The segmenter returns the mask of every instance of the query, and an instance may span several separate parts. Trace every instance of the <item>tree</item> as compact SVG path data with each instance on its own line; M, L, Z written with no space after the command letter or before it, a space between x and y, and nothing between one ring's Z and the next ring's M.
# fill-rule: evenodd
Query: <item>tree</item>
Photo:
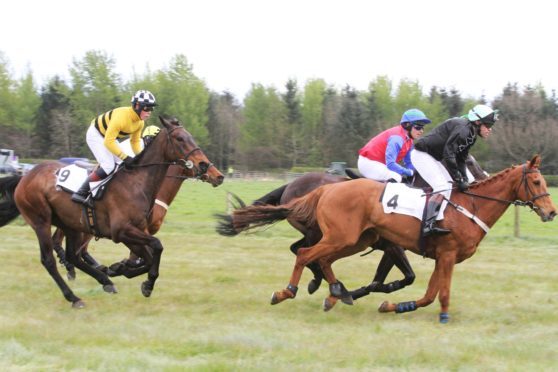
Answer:
M40 98L41 102L38 110L36 132L36 141L39 152L37 156L42 157L55 158L73 156L84 156L89 154L81 152L80 144L85 136L83 132L80 130L80 126L74 125L74 119L71 114L70 93L70 89L60 77L54 76L41 91Z
M298 147L299 161L300 165L322 165L323 159L323 150L322 146L324 141L323 120L324 101L327 87L325 81L321 79L308 80L305 86L302 100L301 111L301 129L295 134L299 139Z
M531 158L535 154L539 154L543 157L542 172L556 174L558 170L558 154L556 150L556 144L558 140L558 120L547 108L548 102L545 102L545 96L542 89L527 87L522 91L515 85L508 85L501 96L494 101L494 107L501 110L501 118L493 128L493 134L489 140L491 152L489 164L490 168L495 170L504 168L512 164L520 164Z
M286 122L287 126L286 131L287 142L285 144L285 151L291 155L291 163L294 167L305 161L301 159L301 146L300 135L302 130L301 125L301 106L300 99L298 95L297 81L291 79L287 81L285 86L287 90L283 96L283 100L287 111L287 118Z
M205 151L209 159L220 169L224 172L231 165L236 163L236 148L239 135L239 126L243 119L240 106L236 101L233 95L227 91L222 94L213 93L210 98L208 110L208 123L209 143Z
M183 123L185 127L194 137L199 145L203 147L208 144L208 131L206 126L208 121L207 112L210 96L209 92L203 81L194 75L192 66L188 62L186 56L180 54L173 57L168 68L155 73L153 92L157 100L158 104L157 110L160 114L173 116L179 119Z
M244 110L245 122L241 125L239 147L242 153L242 159L244 164L253 169L278 168L288 168L292 166L290 155L286 150L290 140L287 121L287 109L274 87L266 88L260 84L253 84L244 101Z

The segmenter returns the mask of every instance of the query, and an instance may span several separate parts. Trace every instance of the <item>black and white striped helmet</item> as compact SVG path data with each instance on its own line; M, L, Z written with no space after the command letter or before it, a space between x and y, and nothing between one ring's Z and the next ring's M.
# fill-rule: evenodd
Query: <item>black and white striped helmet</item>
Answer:
M153 94L150 92L146 90L138 90L134 95L131 100L132 105L135 106L136 102L140 104L140 106L144 106L151 107L156 106L156 100Z

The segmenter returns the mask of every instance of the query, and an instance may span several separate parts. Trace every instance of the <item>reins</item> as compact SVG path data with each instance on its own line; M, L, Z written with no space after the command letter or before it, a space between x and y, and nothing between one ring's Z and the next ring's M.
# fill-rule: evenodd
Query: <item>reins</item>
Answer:
M527 201L515 200L511 200L501 199L483 195L475 194L467 191L463 191L462 193L470 196L488 200L490 200L517 206L528 206L535 210L539 208L534 205L534 201L542 197L549 196L549 193L544 193L537 195L531 190L527 181L527 173L539 173L539 169L533 169L527 170L526 165L522 165L522 178L518 187L518 189L523 185L524 185L526 196L533 195L531 199ZM520 190L516 190L516 194L518 194Z
M210 162L205 169L201 169L201 167L196 166L189 158L194 152L198 151L202 151L200 147L195 147L190 151L186 154L184 154L184 158L177 161L169 162L163 162L143 164L132 164L132 167L137 168L153 166L166 165L178 165L183 167L186 169L194 169L194 175L191 177L184 176L183 179L191 178L200 179L204 177L207 173L207 172L214 164ZM171 144L175 153L181 154L181 150L177 148L176 144L172 141L170 136L173 131L184 127L179 125L167 131L167 142ZM181 178L183 177L177 176L173 176L177 178Z

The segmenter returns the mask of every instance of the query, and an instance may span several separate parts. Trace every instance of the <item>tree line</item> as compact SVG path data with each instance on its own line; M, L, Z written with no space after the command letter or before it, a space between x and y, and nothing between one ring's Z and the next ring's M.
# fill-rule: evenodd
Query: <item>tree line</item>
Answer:
M13 148L21 158L54 159L62 157L92 157L85 142L85 133L93 118L115 107L129 105L130 98L137 89L147 89L155 94L159 105L147 125L158 124L157 114L175 116L184 124L217 167L225 171L230 165L238 169L254 170L323 168L333 161L346 162L348 166L356 166L357 152L371 137L399 122L402 113L409 108L420 108L434 123L426 127L426 132L450 117L463 115L477 103L487 103L501 111L501 120L493 127L494 134L486 141L479 140L472 152L486 170L493 172L515 164L522 163L537 152L543 157L543 173L558 175L558 102L554 90L549 97L542 85L523 87L510 83L502 89L502 93L490 102L483 97L464 97L456 88L431 87L426 94L418 81L405 80L395 83L386 76L377 76L370 82L367 90L361 91L349 86L338 89L322 79L309 80L300 85L296 80L288 80L282 90L254 82L242 102L230 92L212 92L196 74L184 54L174 56L166 68L134 75L127 82L115 72L116 61L103 51L90 50L80 59L75 59L69 69L69 82L56 75L38 88L31 72L18 79L13 78L7 57L0 51L0 148Z

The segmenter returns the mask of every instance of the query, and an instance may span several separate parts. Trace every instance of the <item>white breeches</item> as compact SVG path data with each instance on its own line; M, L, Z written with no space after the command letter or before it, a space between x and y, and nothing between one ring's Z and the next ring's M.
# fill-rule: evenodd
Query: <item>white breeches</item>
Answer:
M364 177L378 181L386 181L391 178L395 179L397 182L401 182L402 176L395 172L388 169L386 165L380 162L374 161L362 156L359 156L358 161L358 170Z
M434 192L438 191L448 199L450 198L453 184L451 183L452 179L449 173L442 163L437 160L427 153L414 149L411 153L411 161L416 170L421 176L432 188ZM437 219L443 219L443 212L448 202L444 200L441 207L440 212Z
M96 159L102 169L108 174L109 174L115 169L116 165L123 161L108 150L104 144L104 138L92 124L87 131L86 136L86 141L89 147Z

